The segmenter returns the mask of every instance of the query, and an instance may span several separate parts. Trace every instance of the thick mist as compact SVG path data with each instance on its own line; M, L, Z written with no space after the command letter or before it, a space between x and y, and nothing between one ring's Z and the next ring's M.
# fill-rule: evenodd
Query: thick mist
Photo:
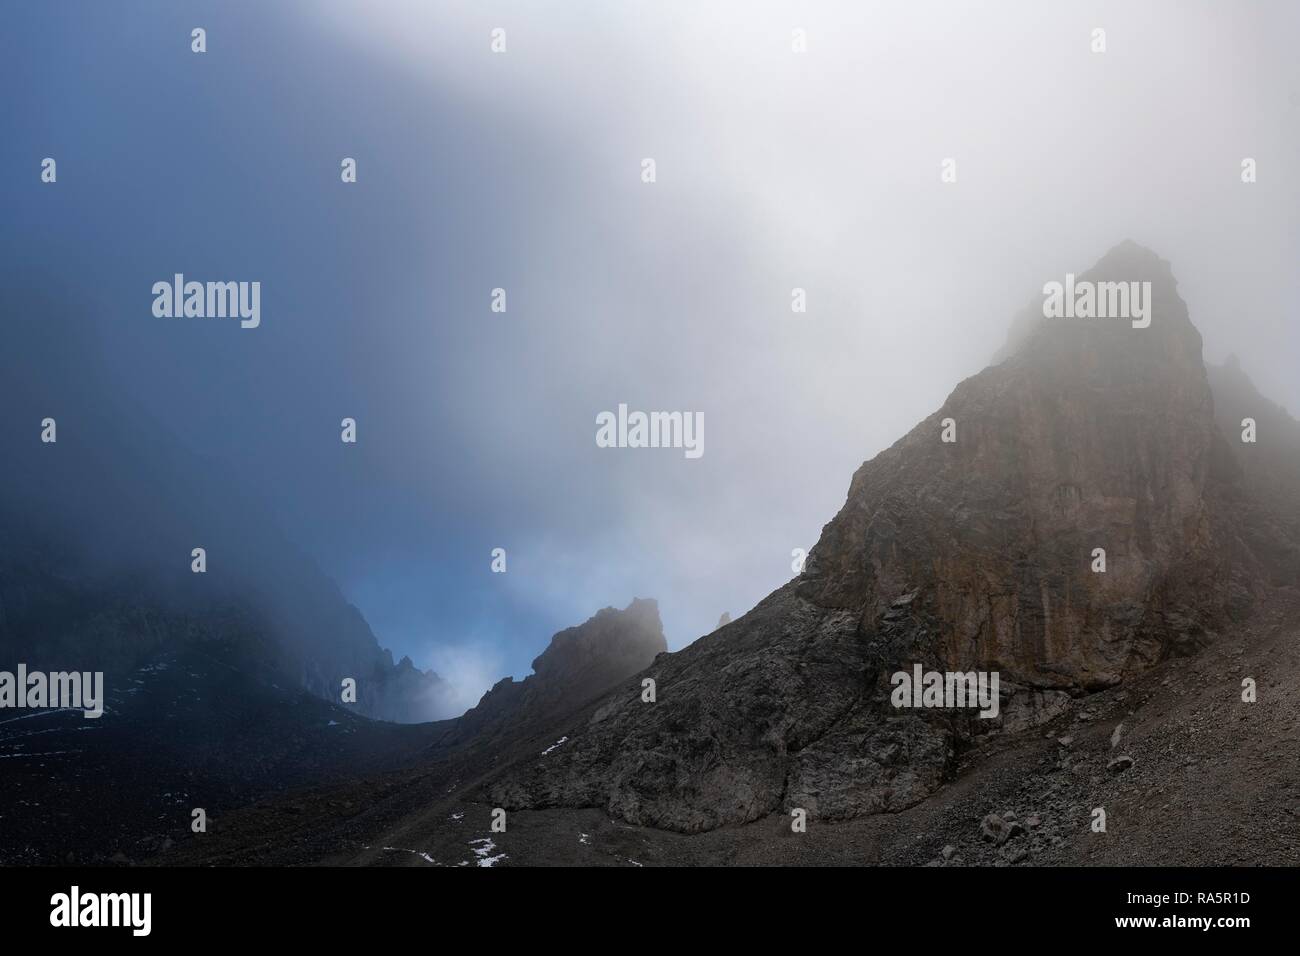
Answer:
M1121 3L1069 9L1041 3L967 4L527 3L450 7L411 3L224 4L204 14L210 53L194 58L187 40L194 16L155 3L128 25L97 4L66 4L68 16L11 13L0 76L25 94L10 104L3 154L3 379L6 510L70 536L102 573L185 564L194 539L218 541L241 565L234 592L279 572L258 562L291 551L318 565L364 615L381 643L452 680L461 710L504 673L522 676L552 633L636 596L656 597L674 650L748 608L792 575L792 550L809 549L843 502L852 471L939 407L954 386L989 363L1044 284L1085 270L1125 238L1168 259L1213 364L1233 353L1264 394L1296 413L1300 236L1300 75L1292 45L1300 19L1295 4ZM150 286L179 272L201 280L260 280L262 325L153 317ZM596 416L619 407L703 413L704 455L597 447ZM59 417L61 466L39 463L39 421ZM39 182L44 156L58 158L58 185ZM359 443L339 443L342 418L357 419ZM340 183L342 158L357 159L358 182ZM508 551L508 573L489 571L496 547ZM494 27L507 30L507 53L490 52ZM1258 182L1240 181L1245 157L1257 161ZM793 288L806 290L807 313L791 312ZM506 289L507 312L491 311L492 289ZM791 52L793 29L806 30L807 52ZM656 182L641 181L643 158L656 160ZM1093 29L1105 29L1106 52L1091 52ZM943 160L955 159L956 182L941 181Z

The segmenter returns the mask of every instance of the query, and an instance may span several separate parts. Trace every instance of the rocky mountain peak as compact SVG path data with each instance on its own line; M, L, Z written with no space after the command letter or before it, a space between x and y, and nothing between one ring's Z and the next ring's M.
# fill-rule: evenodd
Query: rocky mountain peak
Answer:
M996 365L1013 358L1023 361L1057 361L1090 357L1093 362L1114 358L1117 352L1136 347L1146 362L1165 352L1174 356L1178 368L1196 367L1201 361L1201 339L1179 294L1171 264L1149 249L1129 239L1108 250L1090 269L1045 277L1044 288L1012 318L1004 345L996 352L990 364ZM1050 304L1047 290L1052 283L1060 285L1059 303L1067 314L1058 318L1044 315ZM1124 334L1136 324L1143 325L1141 338ZM1127 317L1115 317L1114 312L1124 312ZM1137 314L1140 308L1147 316Z
M657 603L654 599L635 598L624 610L607 607L600 610L584 624L568 628L555 634L546 650L532 662L536 680L572 694L595 693L607 689L609 685L644 667L658 653L666 649Z
M904 808L940 786L963 739L1050 719L1071 697L1114 686L1171 655L1192 652L1250 612L1261 585L1260 556L1236 530L1253 508L1214 417L1215 402L1201 357L1201 342L1167 262L1135 243L1123 242L1082 275L1059 277L1063 298L1091 283L1092 304L1058 316L1026 313L1003 361L958 384L941 408L855 472L842 510L826 525L800 576L733 623L652 664L658 699L649 706L628 686L593 708L585 729L542 763L514 769L488 788L502 806L600 806L628 821L690 832L751 820L790 806L830 819ZM936 671L999 674L999 714L990 720L948 711L899 710L890 702L890 675L919 665ZM1132 315L1097 315L1098 293L1119 302L1124 283Z
M1114 317L1043 317L1011 357L959 384L939 411L855 473L845 505L811 552L800 592L822 606L855 609L865 630L872 630L899 595L915 591L934 658L958 668L982 667L1040 688L1076 689L1109 686L1172 650L1202 643L1249 603L1248 560L1230 568L1233 547L1220 485L1228 476L1215 470L1220 438L1197 333L1166 262L1133 242L1116 246L1073 283L1149 283L1149 326Z
M447 738L449 744L479 736L487 740L502 732L576 708L650 665L667 648L656 600L636 598L624 609L605 607L582 624L556 633L545 651L533 661L534 673L518 683L507 676L491 688L476 705L458 720Z

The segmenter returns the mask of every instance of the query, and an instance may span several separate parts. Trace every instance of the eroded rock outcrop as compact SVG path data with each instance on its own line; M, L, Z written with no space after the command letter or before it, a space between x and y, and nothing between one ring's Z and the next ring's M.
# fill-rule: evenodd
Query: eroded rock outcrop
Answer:
M556 633L547 649L532 662L533 673L518 683L508 676L492 687L475 706L458 719L442 743L450 745L471 740L479 743L580 706L651 664L657 655L668 650L655 600L635 598L626 609L604 608L582 624Z

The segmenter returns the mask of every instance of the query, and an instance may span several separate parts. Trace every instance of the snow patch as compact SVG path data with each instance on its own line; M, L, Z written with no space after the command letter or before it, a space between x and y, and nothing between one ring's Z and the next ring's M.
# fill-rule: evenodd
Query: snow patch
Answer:
M496 845L491 838L479 838L468 842L472 851L478 859L476 864L480 867L491 867L501 860L506 859L507 855L503 852L494 856L489 855L496 849Z
M436 865L436 861L426 852L413 850L404 848L390 847L386 846L382 848L385 851L404 852L419 856L427 862Z

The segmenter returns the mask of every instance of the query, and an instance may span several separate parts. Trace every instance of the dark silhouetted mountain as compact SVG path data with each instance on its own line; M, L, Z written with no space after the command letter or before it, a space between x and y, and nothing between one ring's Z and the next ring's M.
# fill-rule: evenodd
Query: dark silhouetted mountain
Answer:
M224 815L237 807L286 795L300 788L374 778L422 759L439 724L401 725L367 719L346 706L329 703L295 685L270 665L246 638L251 624L233 612L195 620L156 616L147 621L152 633L185 633L186 641L160 639L144 664L106 677L104 715L90 720L77 710L41 710L0 716L0 758L5 786L0 801L0 864L125 863L145 860L177 843L221 832ZM191 828L195 808L205 810L209 832L197 837ZM341 801L332 812L357 813L365 809L361 801Z
M85 633L121 637L138 666L114 670L107 679L104 715L92 720L73 710L46 710L0 718L0 754L7 782L0 805L0 864L69 862L139 862L170 850L217 853L227 839L248 836L225 822L227 812L254 804L273 804L277 831L328 817L331 824L367 813L371 801L410 768L441 760L463 743L472 751L454 767L490 766L494 746L513 747L649 664L666 646L655 601L637 599L624 610L603 609L584 624L557 633L523 682L502 681L458 721L397 725L360 716L357 709L320 699L288 676L260 644L265 629L239 608L193 616L126 607L112 630L105 615ZM309 788L354 788L351 794L303 809ZM190 829L193 809L202 807L210 819L208 832L195 836ZM394 670L399 679L414 668L404 659ZM265 848L258 848L247 862L258 862Z
M667 649L655 600L636 599L625 609L604 608L583 624L558 632L534 663L534 672L519 683L507 678L486 693L478 705L458 719L409 727L397 727L354 718L340 731L334 717L323 732L318 720L321 704L302 715L285 715L266 707L269 729L285 721L290 738L301 743L289 767L293 781L317 770L306 783L314 789L245 808L199 840L183 836L163 859L168 862L274 863L290 844L295 856L351 852L358 844L346 831L366 829L413 814L440 813L439 801L510 761L563 748L564 738L556 740L555 729L614 685L645 668ZM391 853L413 853L398 840L372 849L392 863ZM278 742L271 750L283 756L285 745ZM235 744L245 743L247 735L235 734ZM368 751L365 759L356 759L357 750Z
M0 472L0 665L23 661L34 669L104 670L119 677L204 629L204 620L238 610L247 623L239 638L267 664L324 699L338 701L344 677L358 681L357 712L379 719L416 722L446 715L443 681L405 661L397 664L331 580L278 529L272 507L216 463L192 454L145 411L119 395L100 366L96 344L76 321L74 305L24 287L8 287L0 300L0 314L9 317L6 348L0 351L0 390L6 413L0 417L0 443L12 452ZM207 573L190 573L192 548L207 549ZM57 443L41 444L41 421L48 417L57 421Z

